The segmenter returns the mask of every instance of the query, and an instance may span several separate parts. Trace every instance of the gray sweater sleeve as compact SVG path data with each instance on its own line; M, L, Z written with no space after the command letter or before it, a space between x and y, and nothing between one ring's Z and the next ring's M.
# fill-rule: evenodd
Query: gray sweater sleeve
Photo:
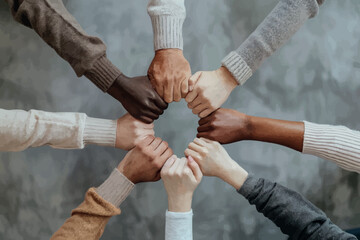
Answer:
M222 64L228 69L237 80L239 84L243 84L252 75L265 59L271 55L293 36L301 27L305 23L307 19L314 17L318 13L319 7L325 0L280 0L279 2L271 12L256 29L240 46L237 50L231 52L222 60Z
M298 193L282 186L282 185L260 178L260 179L250 175L249 176L242 187L238 192L244 196L248 200L250 204L255 205L257 210L276 224L281 230L285 234L289 236L289 239L295 240L306 239L335 239L339 240L348 239L358 239L354 236L345 232L331 222L329 218L319 209L301 195Z

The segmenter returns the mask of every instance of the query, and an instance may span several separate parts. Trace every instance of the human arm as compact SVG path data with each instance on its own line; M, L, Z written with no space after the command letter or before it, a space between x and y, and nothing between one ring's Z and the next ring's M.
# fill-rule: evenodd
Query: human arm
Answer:
M219 142L223 144L232 143L237 141L248 140L267 142L282 145L301 152L302 150L304 134L304 126L303 122L300 122L281 120L252 116L230 109L220 108L208 116L199 120L199 124L197 137L202 137Z
M195 83L194 91L187 94L186 100L195 114L199 114L199 117L205 117L220 107L227 99L236 86L244 84L249 77L253 74L263 61L277 50L295 34L308 19L316 15L323 0L280 0L272 11L257 28L240 46L237 50L229 53L222 61L222 65L219 69L212 71L201 71L192 76L190 81Z
M222 60L222 64L228 69L236 80L240 85L244 84L249 77L254 73L265 59L270 56L289 40L305 23L310 18L315 17L319 10L319 6L326 0L280 0L274 8L256 29L240 46L237 50L231 52Z
M92 188L88 190L84 202L78 207L72 211L72 215L51 238L52 240L71 239L82 239L91 240L99 239L103 233L108 220L113 216L120 214L119 207L133 189L135 184L140 182L157 181L161 168L164 163L172 154L172 150L168 147L166 142L161 141L161 139L148 136L142 141L135 148L129 152L106 180L97 188Z
M30 147L36 147L48 145L54 148L67 149L82 149L88 144L93 144L114 147L129 150L148 135L154 135L152 124L146 124L139 121L126 114L117 120L109 120L89 117L83 113L54 113L36 110L25 111L21 110L10 110L0 109L0 151L22 151Z
M288 235L292 239L356 239L354 236L345 232L331 222L329 218L319 209L297 192L286 188L276 183L263 179L259 179L251 175L232 159L221 145L217 142L202 138L200 139L195 139L184 152L188 156L192 156L199 165L204 175L213 176L218 177L232 186L249 201L249 203L256 206L257 210L276 224L280 228L283 233Z
M85 75L89 79L99 88L105 92L107 91L115 80L121 73L106 57L106 45L97 37L89 36L81 27L77 21L67 10L61 0L40 0L36 1L30 0L6 0L11 10L13 16L16 21L34 30L48 45L54 49L61 58L68 62L76 73L78 77Z
M99 38L90 36L84 31L76 20L67 10L61 0L6 0L15 19L22 24L33 29L46 43L56 51L58 55L68 62L72 66L78 77L85 75L89 79L100 89L119 101L131 115L140 120L149 123L156 119L166 109L167 105L156 92L152 87L151 84L147 84L148 77L138 77L130 78L121 73L120 70L111 63L106 56L106 46Z
M148 6L148 13L151 19L152 23L154 38L154 43L155 55L148 69L148 75L152 84L160 96L168 103L174 101L178 101L188 93L189 89L193 89L191 85L189 86L188 81L191 75L191 69L189 63L185 58L183 54L183 45L182 28L184 20L186 16L186 11L184 3L184 0L150 0Z
M168 195L168 211L166 211L166 216L165 239L168 240L189 240L193 239L192 232L192 219L193 213L191 208L191 204L194 191L200 182L202 177L202 174L200 169L196 162L192 159L183 158L179 159L174 156L166 161L161 171L161 177Z
M252 140L279 144L293 149L306 154L311 154L334 162L342 168L350 171L354 171L360 173L360 132L343 126L335 126L308 122L290 121L251 116L229 109L219 109L207 117L199 120L198 132L197 136L207 138L225 144L245 140Z

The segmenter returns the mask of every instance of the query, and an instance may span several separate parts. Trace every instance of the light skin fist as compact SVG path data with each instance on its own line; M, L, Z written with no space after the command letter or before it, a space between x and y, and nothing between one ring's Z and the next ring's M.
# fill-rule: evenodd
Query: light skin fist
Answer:
M168 158L172 156L173 152L166 142L152 136L148 136L138 144L135 148L128 152L124 158L117 167L119 171L131 181L135 184L142 182L152 182L160 180L160 172L162 167Z
M237 111L229 109L220 108L206 117L199 120L199 124L197 137L200 138L201 137L220 142L221 144L225 144L243 140L249 139L250 131L250 121L247 115Z
M203 176L199 166L193 159L182 158L180 159L175 156L173 156L167 160L163 167L161 171L161 177L168 195L168 210L174 212L187 212L191 210L191 205L193 193L200 182Z
M195 84L194 90L188 93L185 99L188 104L188 107L193 110L191 111L195 114L202 118L206 117L217 109L226 101L230 94L237 85L236 81L228 70L224 67L220 67L220 68L214 71L201 71L196 73L190 77L189 83Z
M177 102L181 100L181 98L186 96L186 95L192 87L191 84L189 87L188 81L191 75L191 70L190 66L188 62L183 55L182 50L178 49L162 49L155 52L155 56L150 65L148 71L148 75L152 85L156 90L159 95L168 103L175 101Z
M116 142L115 147L120 149L129 150L133 148L147 136L154 136L154 123L147 124L134 118L128 113L123 116L117 120Z
M230 157L226 151L221 145L220 143L203 138L195 138L193 142L190 143L185 151L185 155L188 157L192 157L198 164L200 166L201 170L205 176L214 176L219 178L228 183L237 189L240 189L249 174L243 169Z

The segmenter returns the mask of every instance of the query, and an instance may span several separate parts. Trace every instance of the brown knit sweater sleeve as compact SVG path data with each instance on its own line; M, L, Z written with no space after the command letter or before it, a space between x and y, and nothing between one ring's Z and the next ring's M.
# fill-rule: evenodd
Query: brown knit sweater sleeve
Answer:
M78 77L84 75L88 78L98 87L103 91L106 92L115 80L121 73L106 57L106 46L99 38L87 35L73 16L67 10L63 4L62 0L5 0L10 7L15 20L26 26L31 28L66 61L72 66Z
M94 188L90 188L86 194L85 199L77 208L72 211L72 215L60 228L51 238L51 240L60 240L77 239L92 240L99 239L102 235L104 231L105 227L107 223L111 217L120 214L120 210L112 204L103 199L100 195L98 195Z

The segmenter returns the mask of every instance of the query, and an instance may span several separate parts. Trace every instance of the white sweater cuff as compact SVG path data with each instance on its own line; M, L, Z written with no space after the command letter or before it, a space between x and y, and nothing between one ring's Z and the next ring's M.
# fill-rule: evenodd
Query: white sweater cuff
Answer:
M134 184L115 168L110 175L96 190L97 193L104 199L112 204L117 207L121 206L120 205L127 197L131 192L134 187Z
M153 26L154 42L154 47L155 51L160 49L177 48L183 50L182 26L185 18L184 17L167 15L157 15L151 16L152 26Z
M86 144L94 144L98 145L115 147L117 122L116 120L110 120L95 118L87 117L85 122L84 135L83 140L85 145Z
M349 171L355 171L360 173L360 132L348 128L343 126L336 126L312 123L310 122L304 121L305 128L303 146L303 153L307 154L311 154L334 162L341 167Z
M222 65L228 69L237 81L239 85L243 85L252 75L252 70L242 58L239 54L234 51L231 51L222 61Z
M166 211L166 221L165 236L165 240L192 240L193 238L192 229L192 225L193 211L191 210L188 212L172 212Z

